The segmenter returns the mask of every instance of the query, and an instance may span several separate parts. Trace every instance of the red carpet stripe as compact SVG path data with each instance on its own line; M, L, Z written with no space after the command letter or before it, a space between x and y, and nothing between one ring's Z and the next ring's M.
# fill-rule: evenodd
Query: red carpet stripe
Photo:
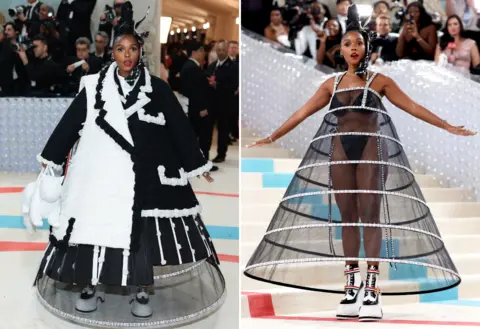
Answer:
M0 252L31 251L42 251L46 249L47 243L41 242L24 242L4 241L0 241ZM218 254L219 260L223 262L239 263L239 256L223 254Z
M222 193L212 192L194 191L195 194L202 195L225 197L238 198L239 194ZM0 194L13 193L19 193L23 192L24 188L25 187L0 187Z
M271 318L269 317L276 318L275 313L273 305L272 295L269 293L247 292L242 292L242 296L243 295L247 296L250 313L251 318Z
M24 189L24 187L0 187L0 192L1 194L6 193L19 193L23 191Z

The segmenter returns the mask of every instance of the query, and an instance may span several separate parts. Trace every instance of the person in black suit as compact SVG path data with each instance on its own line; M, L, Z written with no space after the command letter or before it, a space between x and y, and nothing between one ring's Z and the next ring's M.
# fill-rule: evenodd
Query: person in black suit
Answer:
M180 91L180 79L181 75L180 73L184 65L188 61L188 57L183 50L184 47L181 43L176 45L172 46L172 63L169 69L169 74L168 81L171 87L175 91Z
M26 85L28 81L27 73L17 51L21 47L26 47L17 41L19 32L20 32L14 22L10 22L4 25L4 39L1 43L0 50L0 87L2 91L2 95L10 97L15 96L24 96Z
M230 139L229 136L230 128L229 121L232 111L231 106L234 95L238 85L235 81L235 71L236 65L229 59L228 54L227 43L222 40L216 43L216 51L218 59L208 67L209 83L211 87L213 116L217 124L218 136L217 156L212 161L215 163L220 163L225 161L226 156Z
M36 36L39 32L40 11L40 7L41 7L43 3L37 0L27 0L28 4L26 11L24 13L18 14L15 20L15 23L20 31L21 31L21 35L27 36L31 39Z
M201 65L205 55L205 50L203 44L198 41L193 41L188 45L187 52L189 58L183 67L180 73L180 92L189 99L188 116L196 134L199 139L200 148L208 161L209 157L209 152L212 144L213 126L212 116L209 110L209 95L210 89L206 73L202 70ZM212 171L218 170L218 167L213 167Z
M112 19L111 17L107 17L106 13L101 14L98 30L99 31L105 32L108 36L110 42L106 45L110 48L112 48L115 37L114 32L119 20L122 11L122 7L126 0L114 0L113 6L115 13L115 17Z
M95 51L90 54L90 56L93 56L100 60L102 64L102 67L108 64L112 61L112 55L109 51L108 48L109 41L109 37L106 32L103 31L99 31L95 36Z
M57 11L57 21L66 28L68 35L67 55L73 56L76 52L75 42L80 38L85 37L92 41L91 28L90 30L91 17L97 0L62 0Z
M89 52L90 46L90 41L86 38L79 38L76 42L76 56L68 58L66 62L66 67L65 69L68 75L68 81L66 85L66 90L65 92L69 95L74 95L78 93L80 84L80 81L83 76L97 73L101 70L102 66L101 61L94 56L90 56ZM79 63L78 66L74 64Z
M238 58L239 50L239 46L237 41L230 41L228 51L229 57L233 63L234 81L236 85L236 89L232 98L231 108L230 127L230 131L232 142L234 142L239 139L239 56Z
M33 97L52 97L56 96L56 86L62 83L66 77L66 73L62 70L60 65L54 62L49 54L48 46L48 42L44 37L39 35L33 39L33 56L28 55L24 48L20 48L18 54L24 65L27 73L29 85L27 95Z

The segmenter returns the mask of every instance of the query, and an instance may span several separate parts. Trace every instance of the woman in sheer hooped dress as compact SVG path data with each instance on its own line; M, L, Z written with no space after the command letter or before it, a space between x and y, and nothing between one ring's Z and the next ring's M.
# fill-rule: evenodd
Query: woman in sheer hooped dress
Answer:
M393 123L382 102L383 95L395 106L423 121L455 135L468 136L477 134L460 126L454 126L410 99L389 77L367 71L370 49L370 35L361 27L355 4L349 8L348 28L341 41L341 51L349 70L325 81L311 99L291 116L285 123L268 137L254 143L248 147L267 145L286 135L304 120L324 107L329 106L322 123L275 214L262 241L250 259L244 273L250 278L296 288L344 294L337 311L337 319L358 318L362 321L373 321L383 318L379 283L381 264L392 264L404 267L413 274L408 279L416 279L414 267L423 267L434 273L424 279L435 281L435 286L399 286L398 290L389 291L391 295L424 293L448 289L459 284L460 278L444 246L431 214L415 179ZM346 285L342 288L322 285L326 282L330 283L335 274L322 278L320 274L330 262L345 261ZM324 263L311 272L311 282L297 265L313 266ZM359 261L366 261L366 279L362 279ZM334 207L338 207L339 217L335 218ZM341 229L337 238L335 229Z

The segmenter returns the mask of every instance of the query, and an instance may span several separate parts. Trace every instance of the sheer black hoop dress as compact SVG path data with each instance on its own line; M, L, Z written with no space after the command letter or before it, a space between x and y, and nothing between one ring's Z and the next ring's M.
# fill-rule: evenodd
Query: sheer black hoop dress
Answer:
M250 259L244 273L250 278L296 288L334 293L344 293L343 269L345 262L360 263L362 268L365 262L380 263L380 286L383 295L397 295L427 293L448 289L460 284L460 277L446 249L428 206L417 183L393 123L381 100L382 96L369 86L377 74L369 74L365 87L338 89L344 73L335 77L334 89L329 108L317 133L311 143L272 219L263 239Z

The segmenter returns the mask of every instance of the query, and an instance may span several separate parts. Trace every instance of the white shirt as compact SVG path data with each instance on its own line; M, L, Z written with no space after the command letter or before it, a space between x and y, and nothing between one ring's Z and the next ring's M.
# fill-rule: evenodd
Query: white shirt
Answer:
M338 15L338 17L337 18L340 23L341 27L341 30L343 34L345 34L347 26L347 16Z
M193 58L188 58L191 60L195 63L200 67L200 64L197 60Z
M477 21L480 17L469 7L467 11L467 5L466 0L453 0L454 9L456 14L463 19L464 27L465 30L479 31L480 30L477 26Z
M317 57L316 56L317 50L317 41L318 37L316 33L310 25L304 27L299 31L295 40L295 47L297 55L303 55L307 48L307 46L313 58ZM316 24L316 26L319 30L323 30L323 22L320 24Z
M222 61L219 60L221 59L218 59L216 67L217 67L217 68L221 66L225 63L228 58L228 57L226 58Z
M34 8L38 5L39 1L40 0L35 1L33 4L30 5L29 13L28 14L28 18L26 18L30 20L32 17L34 10Z

